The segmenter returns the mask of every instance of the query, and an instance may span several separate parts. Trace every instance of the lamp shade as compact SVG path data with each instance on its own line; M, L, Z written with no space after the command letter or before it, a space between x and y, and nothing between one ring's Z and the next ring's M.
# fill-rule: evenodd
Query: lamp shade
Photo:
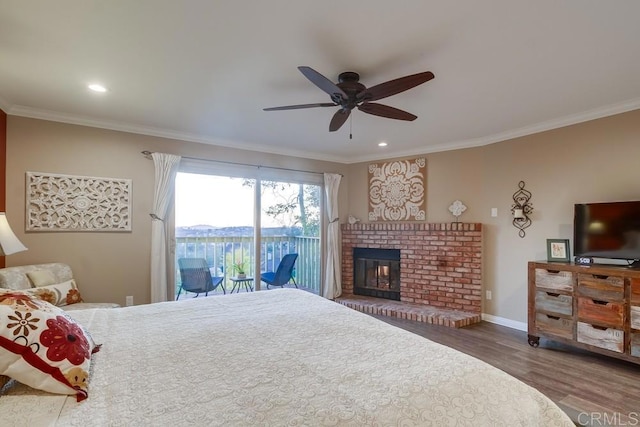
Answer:
M4 212L0 212L0 256L10 255L19 252L27 250L27 249L20 241L15 235L10 226L6 218L6 214Z

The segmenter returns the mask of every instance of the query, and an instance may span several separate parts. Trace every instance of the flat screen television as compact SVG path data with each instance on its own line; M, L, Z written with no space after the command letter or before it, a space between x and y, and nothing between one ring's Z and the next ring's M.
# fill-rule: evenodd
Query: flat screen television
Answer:
M576 256L585 257L629 260L634 262L640 260L640 201L575 204L574 215L574 251Z

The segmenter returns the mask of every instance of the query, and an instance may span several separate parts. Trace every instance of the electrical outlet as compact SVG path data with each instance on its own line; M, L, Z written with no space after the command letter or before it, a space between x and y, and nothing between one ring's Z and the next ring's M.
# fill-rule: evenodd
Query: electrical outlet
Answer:
M132 306L133 304L133 296L126 296L125 305L128 306Z
M491 300L492 298L492 291L488 290L486 290L486 300Z

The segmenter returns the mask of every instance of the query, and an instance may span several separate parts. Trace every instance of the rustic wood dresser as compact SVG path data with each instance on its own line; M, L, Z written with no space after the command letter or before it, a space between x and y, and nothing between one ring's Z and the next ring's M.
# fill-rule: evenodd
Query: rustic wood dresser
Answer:
M621 266L595 265L578 265L571 263L533 261L528 263L528 341L531 346L537 347L541 337L640 364L640 269Z

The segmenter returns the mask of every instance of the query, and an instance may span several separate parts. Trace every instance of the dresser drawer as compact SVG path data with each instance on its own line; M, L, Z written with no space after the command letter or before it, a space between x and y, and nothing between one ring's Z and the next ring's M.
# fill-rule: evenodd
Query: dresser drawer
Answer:
M577 341L586 344L620 353L624 353L624 334L622 330L611 328L602 328L583 322L577 322Z
M578 297L578 304L577 306L578 316L581 321L598 325L604 325L622 328L624 324L625 316L625 303L611 302L591 299L593 298Z
M540 287L548 289L572 292L576 278L572 272L551 270L537 268L535 271L535 281L536 287Z
M633 356L640 357L640 333L635 332L637 333L631 333L630 346L630 354Z
M538 330L554 335L569 339L574 339L574 322L568 319L541 313L536 313L536 326Z
M640 306L640 279L636 278L632 278L634 279L630 279L630 299L631 303L635 305Z
M620 276L605 276L582 273L578 273L577 282L577 290L579 294L599 300L624 300L624 278Z
M630 308L630 327L639 331L640 331L640 306L633 306L633 304Z
M572 296L559 294L545 291L536 291L535 304L536 311L542 311L553 314L558 314L568 316L573 316L573 300Z

